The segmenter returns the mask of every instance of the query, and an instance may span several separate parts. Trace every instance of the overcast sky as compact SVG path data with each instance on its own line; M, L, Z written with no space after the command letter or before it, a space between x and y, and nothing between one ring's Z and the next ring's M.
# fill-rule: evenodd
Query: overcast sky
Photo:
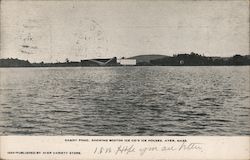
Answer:
M241 1L35 1L1 1L1 47L0 58L6 58L10 57L28 60L32 62L38 62L43 61L47 62L64 61L66 58L77 61L88 58L121 57L128 57L143 54L158 54L169 55L194 52L208 56L231 56L235 54L249 54L249 0L243 0Z

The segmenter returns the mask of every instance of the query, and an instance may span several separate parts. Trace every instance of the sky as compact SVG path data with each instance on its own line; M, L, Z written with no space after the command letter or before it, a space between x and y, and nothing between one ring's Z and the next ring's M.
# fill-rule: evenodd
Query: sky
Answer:
M78 61L83 59L94 58L129 57L137 55L150 54L156 54L169 55L194 52L208 56L221 56L225 57L240 54L244 55L249 54L249 0L222 1L172 1L166 1L160 0L156 1L144 0L130 1L132 0L119 1L115 0L109 1L103 1L99 0L91 1L82 1L78 0L64 1L49 0L37 1L26 0L22 1L12 0L11 1L3 0L1 3L1 28L0 58L17 58L34 62L52 62L63 61L67 58L71 61Z

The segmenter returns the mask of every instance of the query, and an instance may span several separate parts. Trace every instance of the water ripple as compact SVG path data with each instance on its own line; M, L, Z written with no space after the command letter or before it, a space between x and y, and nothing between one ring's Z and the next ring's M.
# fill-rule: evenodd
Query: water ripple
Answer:
M171 136L200 135L250 135L249 117L250 105L250 88L249 84L250 78L246 76L249 70L249 66L245 67L132 67L74 68L22 68L16 69L0 68L1 75L8 81L1 81L0 90L0 134L9 135L13 134L22 135L126 135L167 135Z

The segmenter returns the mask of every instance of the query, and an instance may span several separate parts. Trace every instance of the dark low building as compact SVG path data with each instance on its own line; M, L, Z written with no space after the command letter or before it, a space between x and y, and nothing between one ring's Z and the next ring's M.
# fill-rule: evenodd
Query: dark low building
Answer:
M81 66L115 66L119 65L117 62L117 58L115 57L111 58L103 59L93 59L81 60Z

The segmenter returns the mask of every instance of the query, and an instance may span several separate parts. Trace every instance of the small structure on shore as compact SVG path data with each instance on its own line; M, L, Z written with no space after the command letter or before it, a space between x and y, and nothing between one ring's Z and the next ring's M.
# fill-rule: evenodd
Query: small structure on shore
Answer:
M180 60L180 65L184 65L184 60Z

